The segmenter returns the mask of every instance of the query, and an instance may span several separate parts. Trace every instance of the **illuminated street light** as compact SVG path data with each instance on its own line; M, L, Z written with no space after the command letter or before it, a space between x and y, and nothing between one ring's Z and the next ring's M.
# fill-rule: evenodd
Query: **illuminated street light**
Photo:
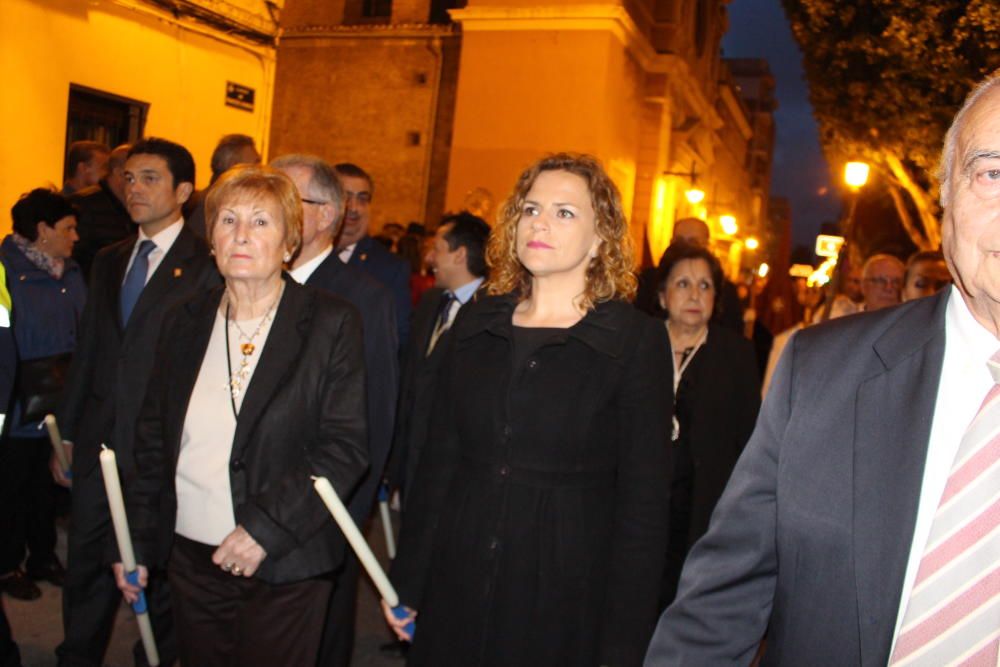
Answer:
M685 197L690 204L694 205L698 204L704 200L705 196L705 192L697 188L692 188L685 191Z
M870 171L870 167L867 163L858 161L846 163L844 170L844 181L850 187L856 189L863 187L867 183Z
M758 268L757 274L760 278L764 278L768 275L769 271L769 265L766 263L762 263Z
M735 217L727 214L719 216L719 221L723 232L730 236L736 234L738 230L737 222Z
M749 237L745 242L745 247L749 250L756 250L760 245L758 240L754 237Z

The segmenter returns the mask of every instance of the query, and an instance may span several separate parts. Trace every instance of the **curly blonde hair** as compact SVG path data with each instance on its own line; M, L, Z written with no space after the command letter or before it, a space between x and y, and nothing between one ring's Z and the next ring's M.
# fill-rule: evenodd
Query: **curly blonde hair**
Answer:
M490 294L516 293L523 300L531 295L531 274L518 259L516 244L517 227L527 195L540 173L548 171L565 171L581 177L587 184L595 214L596 232L601 241L595 258L591 259L586 271L586 283L580 304L583 309L590 310L598 303L618 298L631 301L636 291L637 282L634 270L634 250L619 191L596 158L586 154L558 153L543 158L526 169L519 177L512 192L498 212L496 225L487 245L487 261L490 271L487 289Z

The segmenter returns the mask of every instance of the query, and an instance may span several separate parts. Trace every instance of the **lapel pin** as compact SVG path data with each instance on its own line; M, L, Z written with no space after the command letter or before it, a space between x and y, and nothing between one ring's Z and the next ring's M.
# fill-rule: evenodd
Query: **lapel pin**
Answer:
M178 267L177 267L173 269L173 276L174 278L178 278L182 276L182 269Z
M367 259L367 253L362 253L360 256L360 260L362 261L366 261Z

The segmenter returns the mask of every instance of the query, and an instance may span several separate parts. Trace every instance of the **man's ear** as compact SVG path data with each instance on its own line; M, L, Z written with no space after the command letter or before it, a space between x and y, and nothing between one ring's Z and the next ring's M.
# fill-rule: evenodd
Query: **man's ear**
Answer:
M194 187L192 183L185 181L178 185L175 191L175 196L177 197L178 203L182 204L186 203L194 191Z
M324 212L323 218L316 231L324 232L332 228L335 236L337 229L337 224L341 216L341 213L338 208L332 203L328 203L323 206Z
M459 246L459 248L454 251L453 256L455 262L463 267L467 268L467 248L464 246Z

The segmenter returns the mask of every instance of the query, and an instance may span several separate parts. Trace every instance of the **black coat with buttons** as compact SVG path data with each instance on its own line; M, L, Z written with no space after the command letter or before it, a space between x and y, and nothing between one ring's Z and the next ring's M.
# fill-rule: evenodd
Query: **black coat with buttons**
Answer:
M520 368L513 368L513 297L489 297L462 309L449 338L429 440L419 463L392 576L403 603L419 611L409 665L623 667L640 664L655 624L667 533L668 449L672 382L668 340L663 325L622 302L604 302L529 356Z

